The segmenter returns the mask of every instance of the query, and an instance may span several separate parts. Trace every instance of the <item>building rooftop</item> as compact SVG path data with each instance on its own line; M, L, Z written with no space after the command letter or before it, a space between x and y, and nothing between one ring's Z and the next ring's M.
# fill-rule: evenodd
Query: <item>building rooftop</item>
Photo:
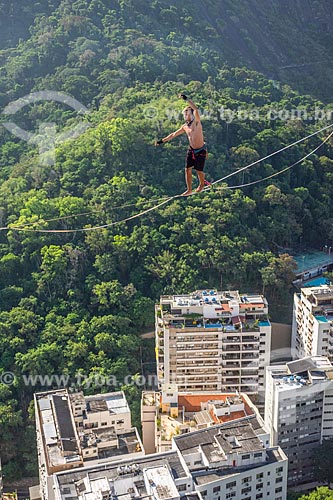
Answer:
M209 445L215 448L217 443L221 451L226 455L231 452L243 453L245 451L254 451L263 449L263 442L258 438L258 434L265 432L256 417L252 416L233 422L214 426L210 428L198 431L194 433L185 434L181 436L176 436L174 440L179 450L184 454L191 452L199 446Z
M67 389L44 393L35 394L41 430L44 437L44 449L48 468L66 466L71 463L81 463L79 440L72 415Z
M289 362L284 365L274 366L270 367L274 382L280 391L286 391L296 389L301 390L302 387L308 386L320 382L333 379L333 367L332 365L326 356L313 356Z
M194 480L197 485L203 485L225 478L231 479L234 477L236 478L239 473L247 471L250 471L254 468L260 472L260 468L266 466L267 464L278 463L287 459L282 451L276 447L265 451L266 456L264 462L237 467L237 469L233 468L218 468L209 470L193 471Z
M158 466L149 468L144 472L146 472L145 476L149 483L150 489L148 486L147 490L151 489L151 493L153 494L153 498L157 500L171 500L179 497L179 494L175 484L169 467L165 464L164 466Z
M183 306L195 306L204 305L221 306L221 310L229 312L232 307L237 304L244 310L249 309L254 306L259 308L262 307L267 306L267 301L264 296L257 294L241 294L237 291L219 291L215 290L198 290L190 294L161 296L161 303L170 303L172 307Z
M198 429L208 428L214 425L233 421L248 416L255 415L255 410L250 400L246 394L227 393L202 393L198 394L188 393L175 393L175 397L178 402L178 406L173 404L172 406L164 408L162 413L159 413L159 417L160 423L158 427L158 435L161 442L162 449L167 449L169 444L170 448L172 439L175 435L198 431ZM163 406L163 390L159 397L155 399ZM143 400L145 400L145 393L143 393ZM174 412L177 407L177 413Z
M287 459L284 454L278 447L269 448L269 436L263 425L262 418L258 415L243 418L235 422L222 424L190 434L181 435L174 438L174 444L183 456L196 483L200 485L215 481L223 477L232 477L245 470L249 470ZM194 456L197 464L192 465ZM198 464L198 456L201 456L201 462Z
M82 393L69 394L66 389L34 394L38 415L38 419L43 439L41 440L49 473L71 467L78 467L89 461L116 458L123 455L145 453L139 436L135 428L117 428L110 424L111 420L103 419L108 423L101 427L96 427L94 423L86 427L82 424L87 418L87 414L96 415L96 420L92 417L92 422L100 422L99 412L107 412L111 415L130 413L125 396L122 392L111 393L100 395L84 397ZM127 426L130 427L130 418Z
M184 408L185 412L201 412L203 407L207 407L206 403L210 403L215 406L216 409L223 408L230 410L222 414L222 413L217 416L210 410L210 415L215 423L222 423L246 416L253 415L254 411L251 407L246 399L243 395L238 395L234 393L212 394L178 394L178 405L180 409ZM239 409L240 404L244 409Z
M55 474L55 485L61 498L64 488L70 488L72 500L94 500L101 499L104 492L111 498L125 500L136 498L147 497L151 495L149 479L153 481L159 488L154 491L156 499L167 499L170 492L175 494L174 485L174 480L187 477L187 473L176 451L172 451L161 454L155 454L133 459L122 460L117 463L113 462L105 462L96 466L80 468ZM179 495L177 490L176 499ZM163 490L163 486L168 487ZM92 498L91 493L95 493Z
M97 412L108 411L112 414L126 413L130 411L124 394L121 390L120 392L102 394L91 396L86 396L85 399L87 411L92 413Z
M310 300L320 299L324 298L328 300L328 299L333 298L333 285L322 284L324 285L309 287L305 287L301 289L301 293Z
M91 446L97 446L97 443L101 444L105 443L105 447L100 447L98 454L98 458L101 459L116 457L129 454L137 453L142 451L141 441L138 435L136 427L123 432L115 432L109 429L96 429L90 430L90 432L81 437L81 445L83 450ZM96 457L85 458L85 462L90 459L95 461Z
M319 356L312 356L306 357L300 360L291 361L287 363L287 367L292 374L301 372L307 370L332 370L332 366L331 363L327 357L318 355Z

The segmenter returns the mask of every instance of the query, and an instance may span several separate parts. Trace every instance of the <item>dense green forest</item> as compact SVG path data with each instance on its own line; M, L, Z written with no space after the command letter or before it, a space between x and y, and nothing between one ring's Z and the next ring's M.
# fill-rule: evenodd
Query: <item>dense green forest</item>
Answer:
M319 487L315 490L307 494L303 494L299 493L300 494L291 493L288 495L287 500L331 500L333 497L333 491L328 487L321 486L323 487Z
M36 146L19 140L2 126L0 130L0 371L15 373L14 384L0 384L0 449L5 479L36 475L35 440L32 403L33 393L46 385L24 383L28 375L66 374L74 383L79 372L82 377L81 387L88 393L124 388L135 415L134 422L138 425L140 386L125 383L125 375L141 373L143 362L151 360L139 334L153 325L153 306L161 293L179 293L207 287L236 288L266 292L273 305L285 301L293 275L293 262L286 252L333 243L333 174L332 141L327 142L316 153L280 176L237 190L228 187L257 181L291 165L320 144L326 134L317 135L231 178L209 191L186 199L178 198L134 220L120 222L184 190L184 158L187 143L183 137L157 149L153 141L180 126L182 104L176 95L183 90L200 106L209 154L206 171L208 180L216 180L328 124L329 120L314 120L316 110L328 112L332 105L318 101L318 94L327 101L332 69L325 66L326 79L304 79L307 95L300 95L298 79L293 87L270 77L265 61L277 67L269 54L256 53L265 75L245 66L246 57L227 35L231 28L222 15L226 8L231 19L239 5L237 25L248 14L249 2L207 2L203 15L203 2L129 1L44 0L30 5L12 1L10 13L0 4L2 33L0 97L2 107L31 92L50 90L64 92L88 107L90 113L79 117L70 107L46 100L26 106L12 118L25 130L37 130L41 122L54 122L65 131L82 119L90 126L78 139L57 145L55 164L40 164ZM313 27L303 34L311 57L328 56L330 46L324 24L321 34ZM311 2L317 5L319 24L332 15L328 2ZM259 0L256 6L273 19L277 12ZM99 385L98 377L116 377L118 385ZM262 45L260 39L250 44L253 55ZM289 50L298 61L304 61L294 45ZM50 229L74 231L67 233L37 232ZM302 112L302 118L291 118L295 108ZM108 228L90 231L86 229L107 224ZM283 52L282 59L289 63L288 53ZM256 66L250 57L248 66Z

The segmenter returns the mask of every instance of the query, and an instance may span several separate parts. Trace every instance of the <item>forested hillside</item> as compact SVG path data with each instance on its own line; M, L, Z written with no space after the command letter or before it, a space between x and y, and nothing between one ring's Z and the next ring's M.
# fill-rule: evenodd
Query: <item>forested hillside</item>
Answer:
M265 2L238 2L221 2L105 1L49 1L24 7L24 17L19 11L20 2L13 3L10 18L2 6L2 24L11 23L2 33L0 96L2 107L31 92L46 90L63 91L88 107L90 112L81 118L67 106L47 100L25 106L12 120L26 130L37 130L40 122L54 122L64 131L82 119L90 126L78 139L57 145L55 164L39 164L37 148L18 139L3 127L0 131L0 215L0 370L16 374L13 385L0 384L0 450L6 479L36 473L35 440L31 402L33 393L46 385L25 384L24 376L65 374L73 384L81 373L81 386L87 393L124 388L137 418L140 387L126 383L125 375L141 373L141 332L153 324L153 305L161 293L179 293L209 286L265 291L273 303L284 300L292 278L293 262L280 251L285 248L316 247L333 243L333 165L331 140L302 163L274 178L240 189L227 188L260 180L291 165L319 145L327 133L315 136L218 185L213 190L188 198L179 198L134 220L111 226L184 190L184 156L187 143L183 137L156 149L153 142L181 125L183 102L176 97L181 90L189 94L200 107L209 153L206 171L208 179L216 180L328 124L329 120L314 120L316 109L327 112L331 108L316 99L319 94L327 99L331 68L326 68L325 78L304 80L308 95L298 94L299 82L295 79L295 88L248 69L257 62L261 71L276 70L281 61L304 61L290 37L290 55L285 46L290 24L295 38L303 26L300 19L301 3ZM307 52L318 61L320 52L329 56L329 31L325 27L330 18L329 2L308 2L302 18L305 23L317 4L317 15L303 35ZM261 29L260 16L278 22L268 39L272 52L263 52L269 32ZM252 25L245 53L241 51L239 34L245 37L245 17ZM116 378L119 383L99 384L98 376ZM277 15L285 11L289 23L281 34L283 19ZM37 232L50 229L74 231L67 233ZM292 110L302 110L302 118L292 118ZM90 231L86 229L107 224L111 227ZM230 18L237 29L232 38Z
M327 102L331 101L333 73L330 63L333 53L333 11L331 1L269 0L182 0L91 0L44 0L30 2L8 0L0 3L0 34L1 62L9 62L5 74L16 84L7 86L5 80L1 81L11 96L36 86L52 85L78 94L87 104L94 95L107 93L121 81L125 84L134 80L154 81L155 77L164 82L178 74L184 79L205 79L209 75L215 75L220 65L242 66L262 72L268 77L293 86L296 90L313 95ZM52 72L54 77L42 79Z

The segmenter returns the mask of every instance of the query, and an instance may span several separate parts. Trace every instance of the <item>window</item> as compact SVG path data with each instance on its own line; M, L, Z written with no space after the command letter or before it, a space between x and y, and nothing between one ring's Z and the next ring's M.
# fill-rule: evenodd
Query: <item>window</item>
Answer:
M65 494L70 494L70 488L66 487L62 489L62 493Z
M279 483L283 481L283 478L281 477L276 478L276 481L274 482Z
M215 493L219 492L221 488L219 487L221 486L217 486L213 488L213 493Z
M207 496L207 490L205 490L201 492L201 494L203 497Z
M101 426L107 426L107 422L103 422L102 421Z
M179 491L185 491L186 489L186 484L182 485L179 485L178 488Z
M250 476L248 477L246 477L242 479L242 484L247 483L252 481L252 477Z
M282 491L282 487L279 487L275 489L275 493L283 492Z
M263 498L263 493L260 493L256 494L256 499L260 499Z
M118 420L117 423L117 425L121 425L124 424L124 420L122 419L123 420Z
M280 473L283 472L283 467L280 467L276 468L276 473Z
M264 474L263 476L263 473L260 473L256 475L256 478L257 480L263 478Z
M226 499L232 498L236 496L236 492L230 492L226 494Z
M263 487L263 483L258 483L256 486L257 491L258 489L262 489Z
M231 481L233 482L230 482L226 484L226 488L228 489L232 488L236 486L236 481Z
M259 453L254 453L254 458L259 458L260 457L261 458L262 457L262 453L261 452Z
M250 454L245 454L247 455L242 455L242 460L246 460L250 459Z
M245 487L247 488L243 488L241 491L242 494L250 493L251 491L251 487Z

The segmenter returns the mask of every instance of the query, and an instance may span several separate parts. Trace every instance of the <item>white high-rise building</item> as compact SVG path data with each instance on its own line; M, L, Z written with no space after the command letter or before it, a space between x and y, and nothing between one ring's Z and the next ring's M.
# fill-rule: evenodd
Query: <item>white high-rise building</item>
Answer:
M54 500L53 477L56 472L74 469L107 461L117 461L125 456L135 458L144 455L143 445L136 429L131 427L131 414L123 391L89 396L85 396L81 393L69 393L66 388L34 394L39 472L40 485L31 489L30 494L31 500Z
M141 499L148 500L222 500L230 499L240 500L286 500L287 458L281 448L269 446L269 435L264 427L262 420L259 415L242 418L238 420L191 433L178 436L173 439L173 450L167 452L154 454L130 460L122 460L117 463L112 462L54 474L54 491L56 500L96 500L100 499L119 500Z
M313 449L319 446L323 440L333 438L333 367L327 357L321 356L312 356L280 365L267 367L265 406L265 424L271 436L271 445L280 445L288 457L289 464L288 479L288 485L292 487L297 485L308 484L315 481L312 457Z
M320 355L324 355L333 361L333 286L324 285L317 287L302 288L300 293L294 294L294 303L292 333L292 349L294 358L301 358L305 356Z
M141 414L143 445L146 453L163 452L172 448L172 438L177 435L188 433L222 423L238 420L242 417L253 415L259 412L249 397L244 393L211 393L201 392L179 393L176 385L164 385L160 392L142 391Z
M241 294L237 291L218 292L214 290L205 290L186 295L178 295L162 296L156 308L156 353L159 384L177 384L179 392L198 391L264 393L265 385L265 367L270 363L271 335L271 325L268 319L268 303L263 295Z

